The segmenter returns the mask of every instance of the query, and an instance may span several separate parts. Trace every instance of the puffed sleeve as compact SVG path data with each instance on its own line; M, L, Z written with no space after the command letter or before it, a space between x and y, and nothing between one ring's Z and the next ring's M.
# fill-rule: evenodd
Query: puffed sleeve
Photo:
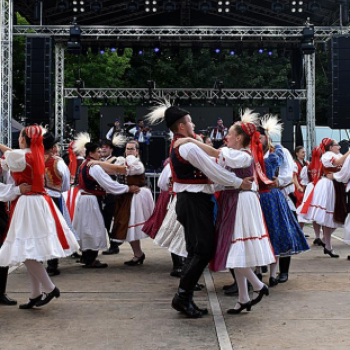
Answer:
M235 150L227 147L223 147L220 151L218 158L218 164L222 166L228 166L231 168L246 168L250 166L252 161L252 157L246 152L238 150Z
M327 152L323 154L321 158L322 164L326 167L335 167L335 165L333 163L336 159L341 157L341 155L336 155L335 153L331 152Z
M336 181L346 183L350 180L350 157L347 157L340 171L333 174L333 177Z
M6 162L10 171L15 172L21 172L25 170L26 166L26 160L25 155L26 153L22 150L14 150L10 151L5 151L5 156Z
M132 155L128 155L125 160L125 164L127 168L127 176L138 175L144 174L145 170L144 166L140 159Z
M158 182L158 187L163 191L168 191L169 189L169 180L172 174L171 173L171 169L170 164L167 164L164 168L159 177Z
M300 178L300 184L305 186L309 183L308 170L307 166L304 166L300 172L299 176Z

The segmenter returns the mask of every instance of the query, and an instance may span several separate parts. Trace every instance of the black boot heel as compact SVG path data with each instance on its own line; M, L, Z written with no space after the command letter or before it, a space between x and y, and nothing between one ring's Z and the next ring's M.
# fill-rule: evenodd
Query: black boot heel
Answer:
M246 309L247 311L251 311L252 302L250 301L246 303L237 302L240 306L240 308L238 309L231 309L227 310L227 313L230 314L238 314L242 312L242 311Z
M19 309L32 309L42 298L42 294L39 295L39 296L33 299L30 299L29 297L29 301L28 303L19 305Z

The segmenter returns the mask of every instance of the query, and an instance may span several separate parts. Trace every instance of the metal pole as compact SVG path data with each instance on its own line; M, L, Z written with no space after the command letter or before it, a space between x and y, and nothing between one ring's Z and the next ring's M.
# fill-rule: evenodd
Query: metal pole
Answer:
M56 43L55 46L55 136L59 138L61 147L63 147L64 118L64 49L62 43Z
M312 149L316 145L315 114L315 53L311 54L307 54L304 56L306 72L307 96L307 103L306 107L307 113L306 117L307 127L307 147L308 155L311 156Z
M12 41L13 37L12 33L13 27L13 0L0 0L0 142L10 147L12 143L11 130L12 102L12 71L13 43Z

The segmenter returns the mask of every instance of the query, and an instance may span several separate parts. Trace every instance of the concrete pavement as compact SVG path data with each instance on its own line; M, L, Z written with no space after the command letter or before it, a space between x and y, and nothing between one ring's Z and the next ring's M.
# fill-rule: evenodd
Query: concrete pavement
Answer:
M221 335L225 326L233 349L318 349L349 349L350 309L350 261L346 260L350 247L333 238L335 251L341 255L338 260L325 255L322 248L312 246L313 238L309 238L312 251L292 258L289 282L270 288L270 296L254 307L250 313L245 312L240 315L227 315L224 311L234 306L236 298L223 296L222 286L231 282L232 278L229 273L212 273L217 297L224 317L224 325L216 324L211 310L209 315L197 320L186 319L169 306L178 285L178 279L169 276L171 261L168 251L158 247L149 239L142 242L146 256L145 265L132 267L124 266L123 262L131 258L132 252L128 244L122 245L120 254L111 256L100 256L100 260L109 264L107 269L96 270L84 269L71 258L61 261L61 275L53 277L53 281L61 291L61 296L42 309L30 310L20 310L16 307L0 306L0 350L63 349L79 349L162 350L220 350L217 332ZM9 275L8 294L22 303L28 299L29 283L24 266L22 266ZM199 306L212 308L206 290L195 294ZM335 234L340 237L343 231L337 230ZM312 234L312 230L306 227L306 233ZM264 281L268 283L268 275L264 275ZM215 320L219 319L215 310Z

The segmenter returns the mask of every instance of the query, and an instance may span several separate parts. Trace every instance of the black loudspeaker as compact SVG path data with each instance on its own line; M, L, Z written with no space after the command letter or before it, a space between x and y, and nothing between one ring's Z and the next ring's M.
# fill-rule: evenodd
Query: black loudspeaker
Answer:
M300 121L300 102L299 100L291 99L287 99L286 110L286 117L288 121L293 121L295 122Z
M328 118L328 125L334 129L346 129L350 128L350 35L334 35L330 42L330 83L329 81L331 89L329 103L330 106Z
M162 137L152 137L148 146L147 145L144 147L148 147L148 156L148 160L144 158L147 158L147 154L145 154L143 158L143 162L148 165L148 170L155 171L160 171L163 167L163 163L165 160L169 155L169 146L167 141L166 138Z
M88 120L88 113L89 107L87 106L81 105L80 108L80 119L76 119L74 122L74 126L75 132L79 132L88 131L88 125L89 127Z
M26 62L25 105L26 122L28 125L37 123L45 125L47 124L52 128L54 122L53 95L53 40L49 38L26 38Z
M294 136L293 129L293 121L287 119L288 115L287 108L288 107L285 106L281 107L280 112L281 119L283 123L283 129L281 141L282 145L286 148L292 153L293 153L294 147L294 139L293 134Z
M79 98L75 98L73 99L69 99L67 103L67 120L70 121L76 120L80 120L81 108L81 99Z

